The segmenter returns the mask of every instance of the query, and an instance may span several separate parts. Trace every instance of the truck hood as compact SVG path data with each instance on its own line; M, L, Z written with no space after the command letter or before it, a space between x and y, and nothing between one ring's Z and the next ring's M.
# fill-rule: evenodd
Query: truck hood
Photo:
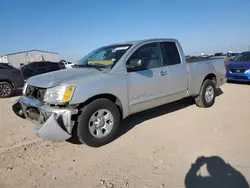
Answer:
M250 62L231 62L228 64L228 68L237 68L242 69L240 68L245 69L250 69Z
M67 82L73 80L81 78L87 78L87 77L99 74L103 74L102 72L94 69L84 68L73 68L69 69L66 69L52 72L39 75L32 77L28 79L27 84L37 87L44 88L48 88L57 86L67 81Z

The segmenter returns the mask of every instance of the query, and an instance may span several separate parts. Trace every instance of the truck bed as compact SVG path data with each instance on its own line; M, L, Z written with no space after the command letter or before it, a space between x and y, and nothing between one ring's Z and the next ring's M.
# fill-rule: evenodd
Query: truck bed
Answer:
M187 96L191 96L199 94L199 91L203 82L205 76L209 74L207 73L210 72L216 76L216 80L217 82L216 86L218 87L224 83L225 81L225 77L226 71L224 65L224 59L222 58L217 58L219 59L214 59L204 60L196 62L191 62L187 63L187 65L189 72L189 88L187 94Z

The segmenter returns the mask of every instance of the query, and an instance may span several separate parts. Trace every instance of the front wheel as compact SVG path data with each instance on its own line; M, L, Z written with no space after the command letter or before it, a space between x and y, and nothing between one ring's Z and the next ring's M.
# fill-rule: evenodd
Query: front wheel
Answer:
M215 103L216 91L215 83L211 80L207 79L209 80L205 80L201 88L200 93L195 99L195 102L197 106L205 108L211 107Z
M81 114L79 115L75 129L76 131L76 135L74 135L80 142L92 147L99 147L103 145L107 144L114 139L119 128L120 122L120 113L116 105L111 101L105 98L101 98L94 101L83 107L80 111Z
M0 82L0 98L6 98L11 96L13 92L13 88L12 85L7 82Z

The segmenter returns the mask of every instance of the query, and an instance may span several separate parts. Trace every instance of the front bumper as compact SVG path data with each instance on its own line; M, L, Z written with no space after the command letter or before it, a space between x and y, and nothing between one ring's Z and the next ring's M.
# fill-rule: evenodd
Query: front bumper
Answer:
M244 73L233 73L227 72L226 76L227 78L227 80L232 81L248 82L250 82L250 72Z
M22 96L15 102L12 108L16 115L24 119L27 119L31 121L36 125L34 129L37 135L41 138L45 140L56 141L64 141L70 138L72 130L74 123L72 120L72 115L77 114L78 110L77 109L63 108L52 107L44 104L39 101L38 100Z

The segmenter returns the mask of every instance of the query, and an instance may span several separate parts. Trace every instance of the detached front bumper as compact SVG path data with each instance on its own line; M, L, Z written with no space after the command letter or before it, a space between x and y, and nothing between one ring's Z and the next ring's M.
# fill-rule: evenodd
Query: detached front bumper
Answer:
M74 123L71 119L72 115L79 113L77 109L63 108L52 107L44 104L37 100L29 98L22 96L15 102L12 108L16 115L24 119L27 119L31 121L36 125L34 129L37 135L41 138L45 140L56 141L64 141L70 138L72 130Z

